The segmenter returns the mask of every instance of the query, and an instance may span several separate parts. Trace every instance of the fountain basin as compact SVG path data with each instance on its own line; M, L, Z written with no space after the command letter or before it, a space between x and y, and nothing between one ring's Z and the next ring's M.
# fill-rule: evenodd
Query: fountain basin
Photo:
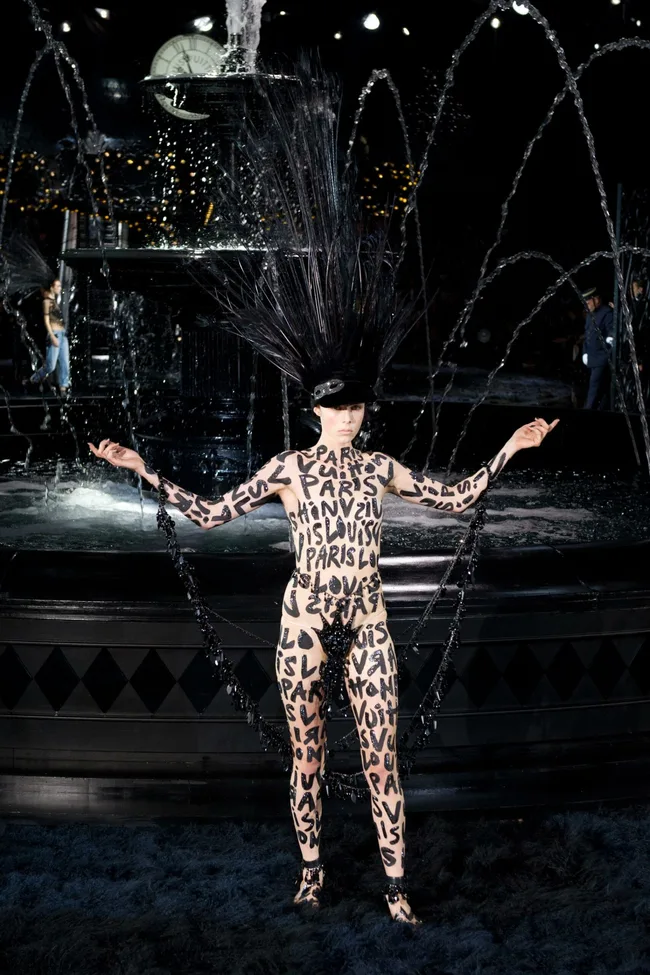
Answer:
M437 736L421 756L409 785L412 807L444 809L636 796L644 770L643 745L650 733L650 537L646 484L629 464L630 442L607 432L624 418L562 414L564 431L545 453L530 451L529 471L509 469L488 498L489 516L450 680L440 713ZM85 476L62 464L57 475L44 463L27 474L6 464L0 489L0 769L8 786L0 794L0 809L25 809L24 783L15 791L18 773L52 776L52 790L64 775L89 797L92 778L99 810L166 809L163 782L174 789L203 790L203 815L225 799L262 789L270 802L286 803L286 785L278 758L260 750L257 739L211 676L192 611L154 524L156 501L148 496L142 512L136 490L107 469L92 468ZM210 605L219 615L215 623L240 677L268 717L280 724L283 713L274 680L274 651L283 589L291 569L286 519L278 505L272 504L215 531L203 532L178 513L175 517L180 539ZM400 647L437 586L468 519L453 519L387 498L382 568L393 638ZM407 655L400 696L402 721L408 721L433 677L452 613L453 584L420 635L418 652ZM518 410L489 408L467 444L467 453L483 451L483 441L501 440L501 426L512 429ZM42 810L60 802L43 779L31 801ZM588 427L609 444L608 451L589 449ZM359 767L352 751L335 756L336 767ZM332 721L331 741L350 728L344 719ZM531 469L549 458L556 470ZM617 470L598 470L608 459Z

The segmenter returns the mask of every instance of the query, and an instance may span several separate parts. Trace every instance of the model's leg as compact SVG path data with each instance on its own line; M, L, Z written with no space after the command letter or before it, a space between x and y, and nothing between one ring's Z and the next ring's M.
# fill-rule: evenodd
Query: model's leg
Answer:
M46 353L45 362L30 378L30 382L36 384L41 382L55 370L59 354L59 347L54 345L48 338Z
M392 916L397 920L417 923L404 893L405 825L404 796L398 769L396 749L398 698L396 654L385 621L364 624L359 630L347 658L346 675L349 696L358 730L364 771L370 792L372 813L377 833L381 857L390 887L387 895Z
M57 377L59 390L62 395L66 394L70 383L69 348L67 335L64 331L59 334L59 352L57 364Z
M276 673L288 723L293 755L290 790L291 813L303 861L303 878L296 901L317 905L323 881L323 874L319 859L322 809L322 773L325 745L325 708L322 678L322 667L325 657L320 641L307 622L304 626L297 620L283 618L276 660Z

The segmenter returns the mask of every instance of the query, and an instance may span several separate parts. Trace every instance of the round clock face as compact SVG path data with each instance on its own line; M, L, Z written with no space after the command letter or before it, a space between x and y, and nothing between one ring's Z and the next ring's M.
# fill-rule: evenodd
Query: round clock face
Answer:
M219 43L204 35L191 34L175 36L165 43L157 52L151 65L150 76L157 77L190 76L215 76L220 74L225 50ZM179 118L187 120L196 120L208 118L208 115L189 112L176 106L168 96L156 94L156 99L167 111Z

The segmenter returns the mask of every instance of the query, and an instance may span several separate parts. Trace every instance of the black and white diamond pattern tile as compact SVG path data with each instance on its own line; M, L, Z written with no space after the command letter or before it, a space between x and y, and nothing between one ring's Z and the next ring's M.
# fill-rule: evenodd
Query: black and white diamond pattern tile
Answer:
M176 682L168 668L156 650L150 649L131 677L130 682L149 712L154 713L158 710Z
M519 700L512 688L507 683L503 678L499 678L492 686L486 685L485 689L485 693L481 695L481 708L487 711L496 711L504 709L517 709L521 707Z
M269 676L259 659L254 650L247 650L233 670L246 690L254 700L259 702L275 679Z
M219 689L203 712L204 717L225 717L232 716L234 712L233 704L230 697L227 692L227 688L224 684Z
M101 652L103 648L95 647L89 647L81 645L77 646L60 646L67 662L80 679L82 678Z
M50 704L53 711L59 712L79 682L79 678L70 664L60 647L56 646L41 665L34 676L34 680Z
M120 646L110 648L110 653L123 674L129 680L138 667L139 667L149 652L147 648L139 646L135 647L128 647Z
M613 638L617 648L618 652L626 667L629 667L632 662L645 645L647 653L648 645L646 642L647 638L644 634L635 634L627 636L617 636Z
M203 713L210 704L217 693L221 685L212 666L203 651L197 651L188 664L186 653L185 668L181 673L178 682L196 712Z
M12 645L6 645L0 656L0 703L8 710L13 710L25 692L31 681L31 675L27 669Z
M546 671L547 678L561 702L566 702L571 698L584 672L584 666L573 645L567 642L563 642L552 657Z
M650 638L645 638L638 651L630 663L628 668L631 675L639 687L642 694L646 694L650 692Z
M108 713L111 715L122 716L145 716L151 713L133 686L129 683L127 683L117 697L113 705Z
M51 704L41 690L36 682L32 679L16 704L12 710L13 713L20 714L52 714L53 710Z
M194 709L183 689L176 682L171 688L162 701L156 710L156 715L162 717L177 717L186 716L192 713Z
M507 685L514 694L520 705L526 705L531 702L531 698L543 674L543 670L537 659L526 642L517 643L516 651L503 671L503 676Z
M196 716L233 716L233 709L226 687L220 685L202 649L192 648L49 646L0 643L0 709L21 714L103 714L119 716ZM490 711L639 699L650 693L650 638L635 634L570 640L491 642L460 646L450 667L442 710L459 711ZM262 648L235 648L227 650L235 671L244 686L269 717L283 715L275 678L273 652ZM400 685L401 706L406 712L417 706L437 670L441 648L422 645L418 654L410 654Z
M90 665L83 673L82 682L103 713L107 713L113 706L117 698L128 682L126 677L113 656L105 646L99 651Z
M58 710L70 715L97 715L98 703L90 693L82 682L79 682L71 692L64 705Z

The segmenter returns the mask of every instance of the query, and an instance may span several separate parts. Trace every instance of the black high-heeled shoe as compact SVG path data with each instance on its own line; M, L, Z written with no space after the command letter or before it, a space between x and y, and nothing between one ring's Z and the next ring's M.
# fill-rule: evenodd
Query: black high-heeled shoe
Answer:
M402 878L392 878L388 879L383 891L393 920L399 923L405 923L413 925L419 925L422 923L415 915L408 902L408 896L403 876Z
M320 908L324 878L324 870L320 858L314 861L302 861L302 867L298 882L299 889L294 899L294 904L315 909Z

